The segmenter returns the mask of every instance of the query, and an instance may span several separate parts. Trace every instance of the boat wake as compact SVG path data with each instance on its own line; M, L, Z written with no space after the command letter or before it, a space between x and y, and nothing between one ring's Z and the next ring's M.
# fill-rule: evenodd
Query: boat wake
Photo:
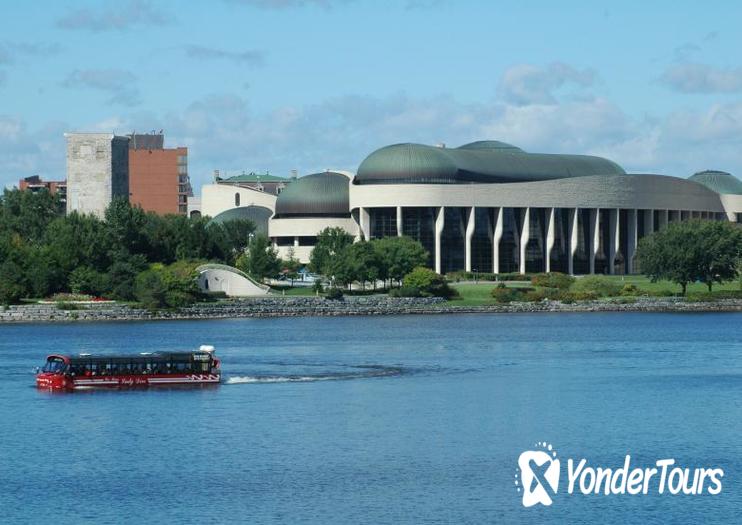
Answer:
M400 376L406 371L399 367L392 367L376 365L359 365L348 367L353 370L333 372L310 374L289 374L241 375L229 376L225 379L224 384L244 384L267 383L309 382L326 381L333 381Z

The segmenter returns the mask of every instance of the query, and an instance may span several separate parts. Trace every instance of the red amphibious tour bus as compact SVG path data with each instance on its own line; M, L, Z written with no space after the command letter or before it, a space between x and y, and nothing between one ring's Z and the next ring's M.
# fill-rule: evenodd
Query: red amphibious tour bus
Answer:
M192 352L154 353L145 353L130 355L103 355L81 354L72 356L55 354L49 355L43 368L37 372L36 383L38 388L55 390L94 387L115 387L196 384L208 384L219 383L221 378L220 361L214 357L214 346L202 345L198 351Z

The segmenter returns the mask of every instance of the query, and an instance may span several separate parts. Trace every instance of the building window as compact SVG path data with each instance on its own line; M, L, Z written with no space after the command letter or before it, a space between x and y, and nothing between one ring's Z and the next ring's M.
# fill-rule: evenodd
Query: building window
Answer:
M234 197L235 207L239 207L240 205L240 195L239 193L235 193L235 199Z
M317 237L315 236L300 236L299 239L299 245L302 246L315 246L317 241Z
M277 237L275 238L275 242L277 246L293 246L294 244L294 237L287 237L283 236L285 237Z
M397 229L396 220L397 208L373 208L369 210L370 216L370 227L371 225L370 237L375 238L392 237L397 235Z
M742 224L742 213L737 213L737 223Z
M182 176L187 175L188 171L187 170L187 165L178 165L178 174Z
M185 195L179 195L179 202L180 204L184 204L187 203L187 196Z
M186 165L187 163L187 156L185 155L178 155L177 157L177 161L178 165Z

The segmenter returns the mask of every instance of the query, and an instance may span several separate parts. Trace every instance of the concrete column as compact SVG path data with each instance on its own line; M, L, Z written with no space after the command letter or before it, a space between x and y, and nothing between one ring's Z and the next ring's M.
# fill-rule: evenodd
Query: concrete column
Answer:
M550 256L554 246L555 240L555 209L553 208L547 208L545 213L546 227L545 266L545 272L551 272L550 260Z
M467 215L467 220L465 234L465 272L472 272L472 240L475 230L475 207L469 207Z
M579 208L574 208L569 210L568 211L568 234L569 244L567 252L568 261L568 272L570 275L574 275L574 256L576 252L578 244L578 228Z
M525 208L520 234L519 259L519 273L524 274L526 273L526 248L530 237L530 208Z
M634 263L633 259L636 252L638 237L638 213L637 209L627 210L627 254L625 254L626 262L626 274L634 274Z
M359 212L360 232L363 239L367 241L370 240L370 216L367 208L360 208Z
M435 233L435 272L440 274L442 269L442 255L441 250L442 246L442 237L445 221L445 207L440 207L436 210Z
M620 236L619 221L619 209L609 209L609 251L608 255L609 259L609 274L615 274L615 259L620 243L619 234Z
M599 219L599 208L590 209L589 216L590 214L590 222L589 227L591 243L589 250L589 270L590 274L595 274L595 261L600 242Z
M658 220L658 230L660 230L664 229L667 225L669 221L669 210L661 210L659 211Z
M294 247L299 247L299 238L300 237L296 236L294 238Z
M396 220L397 236L403 236L403 215L402 208L401 206L397 206L396 211Z
M644 210L644 236L649 235L654 232L654 212L653 208L648 210Z
M503 232L503 215L504 211L502 207L494 208L492 230L493 264L492 271L496 274L500 273L499 258L499 247Z

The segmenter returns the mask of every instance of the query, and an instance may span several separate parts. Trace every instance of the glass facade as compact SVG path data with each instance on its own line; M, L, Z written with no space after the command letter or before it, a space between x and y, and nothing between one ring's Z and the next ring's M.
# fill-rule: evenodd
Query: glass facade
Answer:
M428 253L428 266L433 268L435 260L435 208L425 207L416 208L412 207L408 208L403 208L403 234L419 241Z
M545 269L544 259L546 234L545 229L546 225L545 214L546 210L542 208L531 208L528 210L529 216L529 239L526 248L526 272L543 272Z
M445 273L456 271L464 270L465 266L465 236L467 216L468 209L460 207L447 207L444 209L445 215L443 232L441 238L441 272Z
M567 260L569 251L569 209L554 208L554 244L552 248L550 259L550 271L557 272L568 273L568 264Z
M577 274L586 274L590 272L589 263L592 246L590 227L590 219L591 213L589 209L578 209L577 234L577 246L573 258L573 271Z
M573 274L589 274L591 254L595 254L594 274L609 274L611 266L611 248L614 234L618 237L613 262L614 274L626 274L629 268L627 254L637 251L630 244L656 231L666 216L664 210L593 209L553 208L553 243L549 256L549 267L552 272L569 273L569 259L572 252ZM502 234L498 248L499 273L520 272L520 248L521 230L528 212L529 237L525 250L525 271L529 273L545 272L550 208L524 208L502 207L499 212ZM466 269L466 234L471 207L443 207L444 222L441 238L440 270L443 274ZM471 239L471 272L493 272L493 242L496 207L475 207L473 233ZM420 242L429 254L428 267L435 268L435 226L438 207L402 207L402 234ZM393 207L368 208L371 239L397 235L397 208ZM571 246L571 224L576 226L576 246ZM639 272L638 261L634 259L631 266L633 273ZM629 236L635 215L635 234ZM742 213L736 213L735 219L742 223ZM725 214L708 214L709 218L716 218ZM591 230L597 218L597 233ZM682 215L675 210L674 218L679 219ZM353 211L353 217L358 221L358 211Z
M524 213L524 209L520 208L502 208L503 232L499 247L499 269L501 273L517 272L519 269L519 229L520 216Z
M478 272L493 272L493 261L492 228L494 212L493 208L475 208L475 228L471 246L472 252L472 270Z
M373 208L369 209L370 225L370 238L375 238L392 237L397 236L397 230L396 215L397 211L396 207L389 207L385 208Z

